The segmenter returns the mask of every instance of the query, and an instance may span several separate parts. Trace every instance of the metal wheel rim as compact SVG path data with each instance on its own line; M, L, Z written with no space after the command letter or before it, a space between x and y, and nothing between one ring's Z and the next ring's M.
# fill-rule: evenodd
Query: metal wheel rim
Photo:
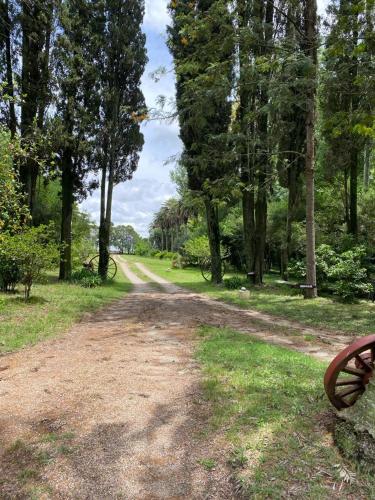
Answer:
M112 279L116 276L117 272L117 265L114 259L111 256L109 257L107 275L107 279ZM99 268L99 255L97 255L91 259L89 263L90 266L93 271L97 273Z

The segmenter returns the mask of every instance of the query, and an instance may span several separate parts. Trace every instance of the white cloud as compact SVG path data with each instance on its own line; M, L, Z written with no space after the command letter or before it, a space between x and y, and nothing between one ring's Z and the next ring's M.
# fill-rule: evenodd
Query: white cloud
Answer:
M318 0L317 5L318 3L318 10L321 15L325 13L325 9L327 8L329 1L330 0Z
M112 214L112 221L115 225L122 224L130 224L141 234L145 236L148 234L148 228L154 214L160 207L162 203L175 194L174 186L169 182L164 182L155 178L151 181L150 179L144 179L135 177L132 181L127 182L115 187ZM100 209L100 200L97 194L82 202L81 208L91 216L95 221L99 221Z
M145 12L144 25L151 28L155 29L159 31L165 31L165 27L169 22L170 19L168 13L167 8L168 0L146 0L145 5Z

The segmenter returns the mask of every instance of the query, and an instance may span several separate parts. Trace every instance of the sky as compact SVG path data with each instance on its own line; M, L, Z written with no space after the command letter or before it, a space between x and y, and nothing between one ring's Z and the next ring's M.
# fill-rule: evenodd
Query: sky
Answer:
M173 158L177 158L182 149L177 122L171 123L155 121L151 121L141 126L145 141L138 168L134 175L133 179L115 187L113 197L112 221L115 225L124 224L131 224L142 236L147 236L149 226L155 213L165 201L176 194L176 189L170 178L170 173L174 166ZM142 81L142 88L148 108L155 108L157 98L161 95L173 99L175 88L172 59L166 44L166 27L169 21L167 10L168 0L146 0L146 6L143 30L146 35L146 46L149 60ZM100 202L98 189L81 204L81 209L90 215L95 222L99 223ZM163 66L169 71L156 83L150 73ZM318 6L321 13L323 12L328 0L318 0Z

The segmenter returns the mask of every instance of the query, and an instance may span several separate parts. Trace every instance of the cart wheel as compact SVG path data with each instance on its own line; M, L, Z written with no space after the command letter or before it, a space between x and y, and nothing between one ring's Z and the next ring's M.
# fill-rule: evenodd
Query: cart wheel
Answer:
M203 278L207 281L211 281L212 276L211 261L208 259L203 259L200 264L201 273Z
M210 259L203 259L201 262L200 266L202 277L208 282L210 282L212 278L212 270L211 263ZM222 276L224 276L226 271L225 261L222 261Z
M325 389L328 397L332 404L339 410L352 406L365 391L370 379L373 377L375 364L375 335L371 335L362 338L353 343L336 356L329 366L325 374L324 381Z
M107 279L112 279L116 276L117 272L117 265L114 259L111 256L109 257L107 275ZM90 269L94 272L98 273L99 269L99 255L97 255L91 259L89 263Z

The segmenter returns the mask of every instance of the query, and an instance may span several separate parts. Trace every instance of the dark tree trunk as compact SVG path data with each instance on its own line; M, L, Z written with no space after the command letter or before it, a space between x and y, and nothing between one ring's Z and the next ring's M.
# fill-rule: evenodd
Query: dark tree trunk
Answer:
M370 181L370 174L371 152L372 148L371 147L371 143L367 143L365 147L364 156L363 182L365 190L367 191L369 187Z
M0 4L0 18L2 26L2 34L5 41L5 50L6 72L6 77L7 81L4 89L6 94L9 96L9 113L8 124L11 135L13 138L15 136L17 128L17 121L15 112L14 95L13 74L13 70L11 46L11 21L9 15L9 4L8 0L5 0L5 2Z
M254 244L255 226L254 213L255 207L254 190L253 186L248 185L248 189L243 190L242 197L243 219L244 248L245 254L246 272L249 273L254 271L254 256L255 242Z
M204 202L205 204L207 225L209 242L210 250L211 264L212 274L212 282L218 284L222 282L222 268L220 248L220 233L218 212L210 196L205 196Z
M254 159L250 152L250 142L252 138L254 128L252 122L250 125L247 115L248 110L251 109L254 100L249 89L249 85L247 72L250 63L249 56L249 45L247 38L246 29L248 28L251 11L249 3L245 0L238 0L237 5L238 14L239 40L239 45L238 49L239 57L240 78L239 87L239 100L238 119L240 124L241 134L241 141L239 147L240 158L241 180L243 184L242 199L243 233L246 273L254 272L255 226L254 214L255 208L254 183Z
M107 248L106 243L109 238L109 236L106 231L107 230L106 221L106 177L107 171L105 167L103 167L102 170L101 186L100 187L101 191L100 204L100 213L99 236L99 268L98 270L101 277L105 279L107 274L109 255L108 246Z
M71 279L72 263L71 247L72 243L72 221L74 198L74 188L73 163L71 151L68 148L64 153L61 179L62 199L62 204L61 235L61 242L62 246L60 262L59 280L67 280Z
M350 215L349 204L348 183L348 170L346 167L344 170L344 198L345 218L345 222L347 227L348 233L349 231L349 225Z
M265 185L265 176L260 176L259 179L258 190L258 194L255 209L256 214L255 219L256 226L255 229L255 258L254 262L255 280L257 284L263 284L264 267L266 243L267 221L267 189Z
M306 0L305 17L306 41L306 54L311 60L313 67L310 77L309 87L307 93L306 135L306 160L305 167L306 189L306 283L314 288L307 288L305 294L305 298L317 298L315 239L315 142L315 102L317 78L317 5L316 0Z
M258 188L257 199L255 205L255 249L254 260L255 282L262 285L263 281L265 255L267 226L267 195L269 178L268 173L269 168L268 163L268 156L267 152L258 151L257 157L258 183ZM265 56L270 52L273 33L273 23L274 5L271 0L255 2L256 7L255 12L258 19L261 20L261 33L259 33L259 45L257 50L260 56ZM268 102L268 93L267 82L263 81L258 93L258 105L260 110L257 121L257 130L262 149L267 150L268 123L268 115L265 110Z
M358 200L358 163L359 155L354 145L351 153L350 174L350 190L349 203L350 207L349 214L349 221L348 232L357 238L358 232L358 216L357 212Z

